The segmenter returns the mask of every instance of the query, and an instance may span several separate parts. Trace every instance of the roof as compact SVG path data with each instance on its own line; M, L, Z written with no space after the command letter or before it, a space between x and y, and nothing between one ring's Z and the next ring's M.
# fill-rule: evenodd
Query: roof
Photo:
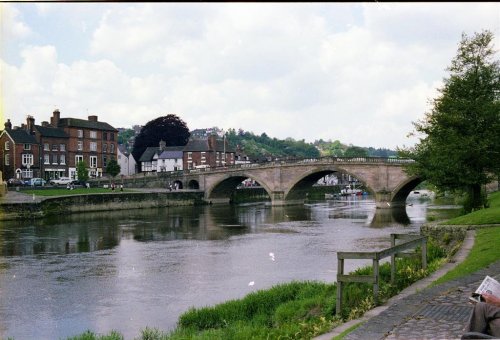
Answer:
M65 133L63 129L51 127L47 127L36 125L35 124L35 129L44 137L64 138L69 138L69 135Z
M193 138L188 141L188 142L186 146L184 147L184 151L201 151L201 152L205 151L206 152L211 151L224 152L228 153L233 152L235 150L228 145L224 148L224 141L222 140L216 140L216 149L212 150L209 148L208 139Z
M177 151L163 151L158 157L158 159L182 159L183 157L183 151L181 150Z
M19 128L17 129L12 129L4 130L5 134L6 132L16 144L37 144L37 142L35 136L30 134L24 129Z
M159 149L159 147L147 147L146 149L141 156L139 160L139 162L148 162L152 160L155 154Z
M84 120L85 119L67 118L60 118L58 126L61 127L78 127L99 130L114 131L116 132L119 131L107 123L104 122Z
M127 149L125 145L121 144L118 144L118 149L123 155L128 156L130 153Z
M159 147L147 147L146 149L141 156L139 160L139 162L148 162L152 160L155 155L161 151ZM169 147L165 147L162 152L180 152L181 156L177 158L182 158L182 154L184 147L185 146L173 146Z

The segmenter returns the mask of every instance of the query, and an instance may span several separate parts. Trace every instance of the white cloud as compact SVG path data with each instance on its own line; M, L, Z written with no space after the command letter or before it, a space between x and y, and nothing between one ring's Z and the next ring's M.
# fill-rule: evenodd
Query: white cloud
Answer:
M57 19L71 21L79 33L85 30L89 33L74 38L64 36L69 45L45 44L20 45L19 54L22 59L18 67L4 63L11 87L5 91L6 112L34 113L44 121L56 104L64 115L85 117L87 109L117 127L144 123L161 115L172 113L179 115L192 129L204 127L241 128L279 138L291 137L308 141L323 138L364 146L391 147L408 143L406 136L412 129L412 122L422 117L455 54L462 31L471 34L484 28L492 29L499 40L499 5L494 3L466 4L327 4L241 3L211 4L126 3L120 4L88 4L39 6L45 16L57 15L59 7L66 12ZM11 6L11 25L24 27L25 35L37 28L27 26L21 19L24 7ZM74 45L87 53L74 60L65 60L65 51ZM20 42L22 33L14 39Z
M19 39L23 39L27 37L32 34L32 30L30 28L23 20L20 13L19 9L12 5L8 4L0 4L1 31L3 44L13 40Z

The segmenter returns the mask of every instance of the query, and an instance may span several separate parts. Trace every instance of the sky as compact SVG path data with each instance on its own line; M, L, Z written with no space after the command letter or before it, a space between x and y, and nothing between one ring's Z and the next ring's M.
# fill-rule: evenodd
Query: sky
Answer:
M448 74L447 68L456 54L462 35L489 30L495 35L495 49L500 45L500 3L129 3L0 3L1 32L0 63L0 125L10 119L14 126L24 123L28 114L34 116L37 124L49 120L55 108L59 109L62 117L86 118L93 115L117 128L128 128L168 114L175 114L185 121L189 129L214 127L240 129L281 139L290 138L312 142L320 139L367 147L385 148L408 147L418 142L418 136L407 136L414 130L412 122L423 119Z

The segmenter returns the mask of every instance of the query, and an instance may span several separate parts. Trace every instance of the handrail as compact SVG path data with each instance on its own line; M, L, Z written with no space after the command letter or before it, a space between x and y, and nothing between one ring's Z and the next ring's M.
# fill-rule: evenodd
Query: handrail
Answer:
M373 283L374 303L378 304L379 274L379 261L386 257L391 257L391 283L395 281L396 267L395 260L396 256L401 257L407 255L403 251L421 246L422 268L427 269L427 237L414 234L391 234L391 247L375 252L337 252L338 267L337 268L337 289L336 312L340 316L342 305L342 293L343 283L352 282ZM344 274L344 261L348 259L371 259L373 267L373 275L362 275ZM404 242L396 245L398 239L404 240Z

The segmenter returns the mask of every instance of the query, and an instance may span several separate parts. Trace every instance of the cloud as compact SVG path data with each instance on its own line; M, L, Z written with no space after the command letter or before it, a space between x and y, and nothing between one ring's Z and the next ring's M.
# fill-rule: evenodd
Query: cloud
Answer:
M21 13L17 7L7 4L0 4L0 12L2 35L2 39L3 43L4 43L18 39L23 39L29 36L33 33L29 26L23 21Z
M405 135L412 130L412 122L422 117L446 74L446 68L454 56L463 30L470 34L483 28L491 28L498 38L498 5L493 3L467 4L350 4L261 3L189 4L151 3L57 5L37 7L40 14L74 26L64 35L65 46L55 39L49 43L33 41L19 46L20 61L15 65L2 61L11 86L4 91L6 112L34 114L45 121L56 104L64 115L85 118L88 111L118 128L141 124L167 113L178 114L192 129L205 127L238 128L279 138L291 137L300 140L331 139L362 146L395 147L409 142ZM11 25L24 27L24 37L37 30L35 21L22 21L24 6L10 6ZM68 49L83 52L69 59ZM18 43L23 38L21 33L14 39Z

